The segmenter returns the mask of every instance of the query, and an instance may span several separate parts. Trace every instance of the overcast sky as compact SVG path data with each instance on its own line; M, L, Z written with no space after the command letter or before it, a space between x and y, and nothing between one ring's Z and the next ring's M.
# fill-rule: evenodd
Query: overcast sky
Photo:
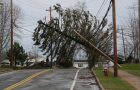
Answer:
M33 42L31 38L32 38L32 33L37 25L37 21L44 18L46 15L48 22L50 17L49 11L46 11L46 9L49 9L50 5L53 9L53 5L57 4L57 3L61 4L62 7L65 8L72 6L74 6L78 0L18 0L13 0L13 2L21 6L22 10L23 10L24 14L23 24L21 25L22 29L21 29L23 33L22 36L22 40L19 41L20 43L24 48L26 52L30 51L34 51L32 50L32 46ZM80 1L85 1L87 6L87 10L91 12L95 17L97 14L98 20L99 19L101 20L105 14L109 5L110 0L79 0ZM133 0L116 0L116 13L117 25L121 25L121 21L122 21L126 18L128 18L129 11L130 10L126 8L131 5L133 4L131 3L135 1ZM109 21L109 23L112 22L112 7L107 17L107 18ZM57 13L54 11L52 11L52 16L55 16ZM103 3L103 8L101 10L99 14L98 12ZM41 55L40 51L39 54Z

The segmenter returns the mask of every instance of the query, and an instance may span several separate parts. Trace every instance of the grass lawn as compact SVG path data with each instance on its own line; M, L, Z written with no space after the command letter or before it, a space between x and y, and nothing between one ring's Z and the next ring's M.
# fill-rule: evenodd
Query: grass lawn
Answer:
M7 70L12 69L14 68L8 67L0 67L0 70Z
M132 63L128 63L124 64L121 64L122 67L120 68L119 66L118 69L126 71L137 76L139 76L139 63L134 64Z
M110 72L109 71L109 76L104 76L104 73L102 68L100 67L95 68L97 67L93 67L93 69L97 76L100 82L105 89L112 90L134 90L136 89L132 87L134 86L132 86L127 82L123 80L119 77L114 77L114 74Z

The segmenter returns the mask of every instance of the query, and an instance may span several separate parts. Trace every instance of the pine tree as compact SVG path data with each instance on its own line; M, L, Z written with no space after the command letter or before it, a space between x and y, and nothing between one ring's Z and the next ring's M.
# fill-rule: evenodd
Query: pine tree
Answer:
M38 25L34 32L33 37L33 41L35 41L35 45L39 45L43 52L49 56L51 55L51 42L53 45L53 58L55 57L59 57L59 60L56 60L62 62L62 58L64 62L70 61L72 62L74 56L76 56L76 50L79 48L84 50L87 55L88 60L89 62L89 66L92 67L97 61L100 55L99 53L86 42L84 41L72 31L74 30L78 32L78 33L88 40L93 44L99 49L108 54L112 49L112 24L106 28L105 28L107 25L107 19L104 20L98 31L97 28L99 24L99 20L95 17L88 11L87 12L85 8L85 4L80 4L79 6L72 8L62 9L61 5L59 4L55 4L54 7L56 11L59 15L59 17L53 18L52 16L52 21L50 22L38 21ZM50 25L51 22L51 27Z
M26 62L27 54L25 52L25 51L22 46L18 45L20 44L16 42L14 42L13 49L13 58L15 66L18 64L21 64L23 67L25 60ZM10 50L12 49L9 49L8 53L7 51L7 58L10 59Z

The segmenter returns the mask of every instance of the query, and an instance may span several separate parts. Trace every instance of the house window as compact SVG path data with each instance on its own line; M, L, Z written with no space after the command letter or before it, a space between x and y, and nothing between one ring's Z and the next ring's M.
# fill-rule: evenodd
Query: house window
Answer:
M78 67L83 67L83 64L78 64Z

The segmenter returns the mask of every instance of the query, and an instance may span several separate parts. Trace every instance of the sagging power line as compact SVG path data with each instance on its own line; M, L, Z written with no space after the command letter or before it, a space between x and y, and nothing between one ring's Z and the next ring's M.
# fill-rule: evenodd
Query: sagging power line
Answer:
M109 4L109 6L104 17L103 17L102 21L97 28L95 32L89 40L90 41L94 36L95 38L95 36L99 30L105 19L108 14L109 11L112 5L112 0L111 0Z

